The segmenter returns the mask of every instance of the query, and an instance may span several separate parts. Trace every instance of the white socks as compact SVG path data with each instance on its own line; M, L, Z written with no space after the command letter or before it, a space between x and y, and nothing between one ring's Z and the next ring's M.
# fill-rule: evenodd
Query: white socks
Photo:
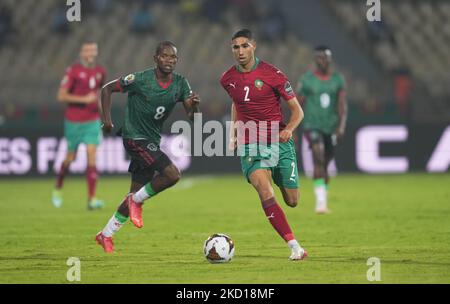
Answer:
M116 233L126 222L128 218L122 215L117 212L115 212L115 213L108 222L106 226L104 228L102 232L102 234L106 237L112 237L114 233Z
M289 248L292 249L297 248L301 248L301 247L297 240L293 239L293 240L288 241L288 243L287 243Z
M154 191L152 187L150 182L136 192L133 196L133 201L135 201L137 203L142 203L147 199L156 195L157 193L158 192Z
M146 187L142 187L141 189L136 192L133 196L133 201L135 201L137 203L142 203L147 199L150 197L147 192L145 188Z
M326 185L324 179L318 179L314 180L314 190L316 198L316 210L323 210L327 209L327 192Z
M325 186L321 186L317 187L317 185L314 190L315 191L316 199L316 209L326 209L327 207L327 192Z

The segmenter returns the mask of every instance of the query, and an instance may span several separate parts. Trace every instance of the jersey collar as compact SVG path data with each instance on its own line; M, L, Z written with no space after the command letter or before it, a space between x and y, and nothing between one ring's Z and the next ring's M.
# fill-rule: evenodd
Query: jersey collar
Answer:
M319 72L318 70L313 70L313 73L315 77L322 81L326 81L330 79L333 73L333 70L330 69L328 74L324 75Z
M172 84L173 80L173 74L170 75L170 78L168 82L166 83L160 82L157 78L156 73L156 69L157 68L153 69L153 73L155 80L159 86L161 88L165 90L167 90L168 87Z
M249 72L250 72L256 69L260 61L258 57L255 57L255 62L253 66ZM243 73L249 73L247 72L243 72L238 64L237 66L236 64L236 68L238 72Z

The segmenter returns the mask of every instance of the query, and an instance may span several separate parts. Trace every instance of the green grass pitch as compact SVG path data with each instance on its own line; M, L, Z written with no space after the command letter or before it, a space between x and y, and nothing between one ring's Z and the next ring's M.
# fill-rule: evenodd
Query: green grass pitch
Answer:
M262 210L256 193L241 176L213 176L185 177L173 188L147 201L144 208L144 226L140 231L128 222L115 237L116 253L107 256L94 241L95 234L103 228L129 187L129 178L100 178L97 195L108 203L104 210L88 212L85 208L86 185L82 177L67 177L64 190L64 205L56 210L49 201L54 179L19 179L0 182L0 229L0 283L67 283L66 274L70 267L65 264L69 257L78 257L81 262L81 283L286 283L290 284L311 283L369 283L366 274L370 267L366 264L368 257L380 258L381 281L376 283L450 283L450 174L434 175L419 174L384 176L343 175L333 179L329 196L331 215L314 215L314 199L311 179L301 178L301 204L291 209L281 202L281 195L277 191L277 198L285 211L294 233L310 255L305 261L293 262L288 260L290 251L269 224ZM203 242L209 235L217 232L226 233L232 237L236 245L235 257L230 263L213 265L206 261L202 253Z

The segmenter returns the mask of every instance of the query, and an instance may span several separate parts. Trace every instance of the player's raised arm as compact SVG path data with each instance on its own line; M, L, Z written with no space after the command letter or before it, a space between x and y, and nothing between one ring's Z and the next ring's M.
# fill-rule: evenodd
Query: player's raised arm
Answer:
M289 122L288 123L284 130L280 132L280 142L286 142L291 138L294 131L298 126L303 119L304 115L303 111L296 97L295 97L288 100L287 103L291 113Z
M102 122L102 128L105 133L110 133L114 126L112 122L111 115L111 107L112 101L111 96L113 92L121 92L121 87L119 78L108 83L102 87L101 94L101 101L100 106L101 104L100 110Z
M200 113L200 107L199 109L200 100L200 96L196 93L192 93L187 99L183 101L183 105L188 116L191 121L194 121L194 113Z

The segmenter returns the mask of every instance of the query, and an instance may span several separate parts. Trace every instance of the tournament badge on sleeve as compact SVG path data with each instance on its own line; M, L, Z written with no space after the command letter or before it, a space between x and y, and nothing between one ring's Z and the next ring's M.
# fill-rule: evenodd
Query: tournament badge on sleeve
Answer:
M130 74L128 75L123 79L124 85L129 85L133 83L135 79L135 75L134 74Z

